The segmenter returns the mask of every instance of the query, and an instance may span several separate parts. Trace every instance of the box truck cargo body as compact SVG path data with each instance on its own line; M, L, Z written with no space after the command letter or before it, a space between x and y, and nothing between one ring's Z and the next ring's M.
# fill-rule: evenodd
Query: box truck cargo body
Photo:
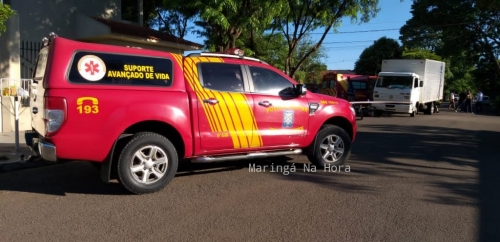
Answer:
M438 110L436 102L443 98L445 63L439 61L424 59L394 59L390 60L383 60L382 63L381 71L374 89L374 101L380 101L383 103L375 103L371 105L375 110L379 111L399 113L408 113L412 116L421 111L430 114L438 112Z

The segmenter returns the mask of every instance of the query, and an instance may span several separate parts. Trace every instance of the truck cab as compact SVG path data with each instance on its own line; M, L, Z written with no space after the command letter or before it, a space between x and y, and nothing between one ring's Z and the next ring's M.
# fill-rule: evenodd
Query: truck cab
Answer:
M420 96L420 89L421 85L419 75L415 73L407 72L380 72L374 88L374 92L373 101L385 101L388 103L375 103L371 106L377 110L393 112L394 113L408 113L412 114L416 112L417 103Z

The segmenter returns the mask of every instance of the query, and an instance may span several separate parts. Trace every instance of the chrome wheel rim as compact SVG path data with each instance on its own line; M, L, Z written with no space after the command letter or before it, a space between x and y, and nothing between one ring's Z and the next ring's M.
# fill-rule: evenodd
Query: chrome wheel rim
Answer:
M142 184L150 184L154 183L160 179L166 174L168 166L168 159L165 151L161 148L153 145L148 145L150 146L145 146L136 151L132 158L130 165L130 170L135 181Z
M342 155L344 154L345 146L343 139L336 135L329 135L325 139L324 138L320 144L320 150L322 158L326 163L331 163L336 162L341 159Z

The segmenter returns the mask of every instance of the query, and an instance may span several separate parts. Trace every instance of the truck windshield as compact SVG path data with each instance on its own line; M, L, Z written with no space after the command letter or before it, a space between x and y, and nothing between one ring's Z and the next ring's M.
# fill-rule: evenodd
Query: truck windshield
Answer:
M380 76L375 87L390 88L411 89L412 87L413 77L409 76Z

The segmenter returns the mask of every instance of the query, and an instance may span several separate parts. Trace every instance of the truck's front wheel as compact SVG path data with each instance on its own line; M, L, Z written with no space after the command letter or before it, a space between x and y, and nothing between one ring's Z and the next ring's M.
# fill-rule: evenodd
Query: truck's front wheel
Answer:
M176 173L178 165L178 156L174 145L165 137L155 133L143 132L135 135L124 148L120 156L117 164L118 178L121 184L129 191L136 194L142 194L155 192L164 188L174 177Z
M319 131L317 135L316 140L307 151L307 156L310 162L319 168L323 168L327 165L334 166L339 166L344 164L348 159L350 155L351 151L351 140L349 136L346 131L339 127L334 125L328 125Z

